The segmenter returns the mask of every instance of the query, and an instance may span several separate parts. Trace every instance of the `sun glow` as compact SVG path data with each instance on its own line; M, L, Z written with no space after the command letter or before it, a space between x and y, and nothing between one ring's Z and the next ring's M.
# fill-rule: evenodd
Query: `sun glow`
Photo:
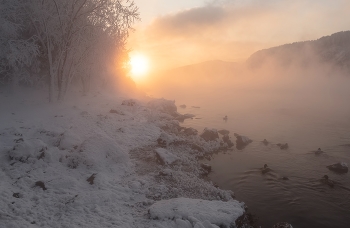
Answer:
M148 73L149 67L149 62L147 57L141 54L138 54L131 56L130 61L131 68L131 72L133 79L138 80L143 79L146 75Z

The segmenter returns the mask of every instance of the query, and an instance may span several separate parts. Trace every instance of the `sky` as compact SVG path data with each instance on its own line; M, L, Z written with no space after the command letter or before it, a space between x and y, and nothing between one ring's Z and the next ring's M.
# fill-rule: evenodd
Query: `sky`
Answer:
M350 1L344 0L221 0L134 0L139 9L141 20L134 25L135 31L131 33L128 47L132 50L131 54L140 53L149 58L150 70L156 71L211 60L219 60L237 62L243 62L252 54L258 50L293 42L312 40L341 31L350 30L350 15L348 11L350 7Z

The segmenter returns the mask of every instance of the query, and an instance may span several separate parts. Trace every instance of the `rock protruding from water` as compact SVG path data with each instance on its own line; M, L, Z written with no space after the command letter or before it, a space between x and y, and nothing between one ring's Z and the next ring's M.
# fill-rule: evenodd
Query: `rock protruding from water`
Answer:
M186 128L182 131L187 135L189 136L192 135L197 135L198 133L199 132L195 129L190 127L191 128Z
M179 122L183 122L185 119L189 119L195 117L195 115L191 114L182 114L184 115L179 114L175 119L179 121Z
M276 224L271 228L293 228L292 225L286 222L280 222Z
M248 144L252 142L253 141L249 138L245 136L240 135L236 133L234 133L234 135L236 138L236 148L240 150L247 146Z
M178 106L181 108L186 108L187 107L184 103L183 105Z
M221 130L219 130L218 133L224 136L227 135L229 135L230 131L223 129Z
M177 111L177 107L174 100L167 100L163 98L159 99L154 99L149 102L148 102L147 106L152 109L154 109L161 112L166 113L174 117L178 117L180 115Z
M218 131L215 129L213 129L205 128L200 136L202 138L206 141L213 141L218 139L219 138Z
M234 146L234 144L230 139L229 135L227 134L225 134L222 138L223 142L226 143L228 148L230 148Z
M201 163L201 168L205 170L207 173L208 175L210 173L212 169L211 165L210 165L207 163Z
M348 171L348 167L347 163L343 162L338 162L340 163L337 163L327 166L328 169L337 173L347 173Z

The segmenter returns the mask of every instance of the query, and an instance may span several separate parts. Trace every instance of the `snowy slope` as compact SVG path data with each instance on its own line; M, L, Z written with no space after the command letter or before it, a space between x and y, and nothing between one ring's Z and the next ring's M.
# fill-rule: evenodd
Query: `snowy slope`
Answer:
M98 93L83 97L75 96L60 104L49 104L41 94L12 97L0 92L0 227L152 227L181 227L181 222L169 218L156 220L150 216L149 209L157 201L181 197L215 200L217 207L224 206L223 200L231 202L235 209L232 213L239 216L244 212L242 204L231 199L232 192L221 190L200 178L202 171L196 157L216 148L220 142L206 142L197 136L187 137L181 135L178 123L172 116L158 111L159 109L147 106L148 98L138 98L137 102L123 103L128 97L120 95L102 95ZM167 157L177 157L175 164L162 164L157 160L156 151L164 151L157 141L161 135L167 135ZM208 226L208 221L188 221L189 227L204 225ZM204 150L200 151L191 149L194 143ZM195 213L198 208L187 205L187 209ZM231 218L233 224L237 216Z

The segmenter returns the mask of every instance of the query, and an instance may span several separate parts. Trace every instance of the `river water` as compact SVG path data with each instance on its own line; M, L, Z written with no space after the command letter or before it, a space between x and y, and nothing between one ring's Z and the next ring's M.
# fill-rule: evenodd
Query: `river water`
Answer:
M240 84L235 84L229 81L211 86L194 85L182 89L174 88L162 93L164 97L175 99L177 105L186 104L186 108L178 108L178 112L196 114L195 118L187 120L181 125L188 127L192 127L202 132L205 127L230 130L230 137L234 140L233 132L249 137L253 142L241 150L234 148L226 152L214 155L208 162L212 167L212 172L208 177L222 188L234 191L237 200L245 202L250 212L258 217L258 223L264 227L271 227L275 223L285 221L290 223L295 227L349 227L350 221L350 173L338 174L328 170L325 166L339 162L347 162L350 166L350 80L343 78L329 78L320 80L316 78L306 80L283 80L269 84L256 82L251 87L248 83ZM326 173L335 183L334 189L319 181ZM266 163L273 170L263 175L260 169ZM282 150L275 144L288 143L290 147L286 150ZM325 152L317 156L313 151L320 148ZM266 138L270 143L267 147L261 141ZM227 114L228 120L222 120ZM283 180L282 177L288 177L289 180Z

